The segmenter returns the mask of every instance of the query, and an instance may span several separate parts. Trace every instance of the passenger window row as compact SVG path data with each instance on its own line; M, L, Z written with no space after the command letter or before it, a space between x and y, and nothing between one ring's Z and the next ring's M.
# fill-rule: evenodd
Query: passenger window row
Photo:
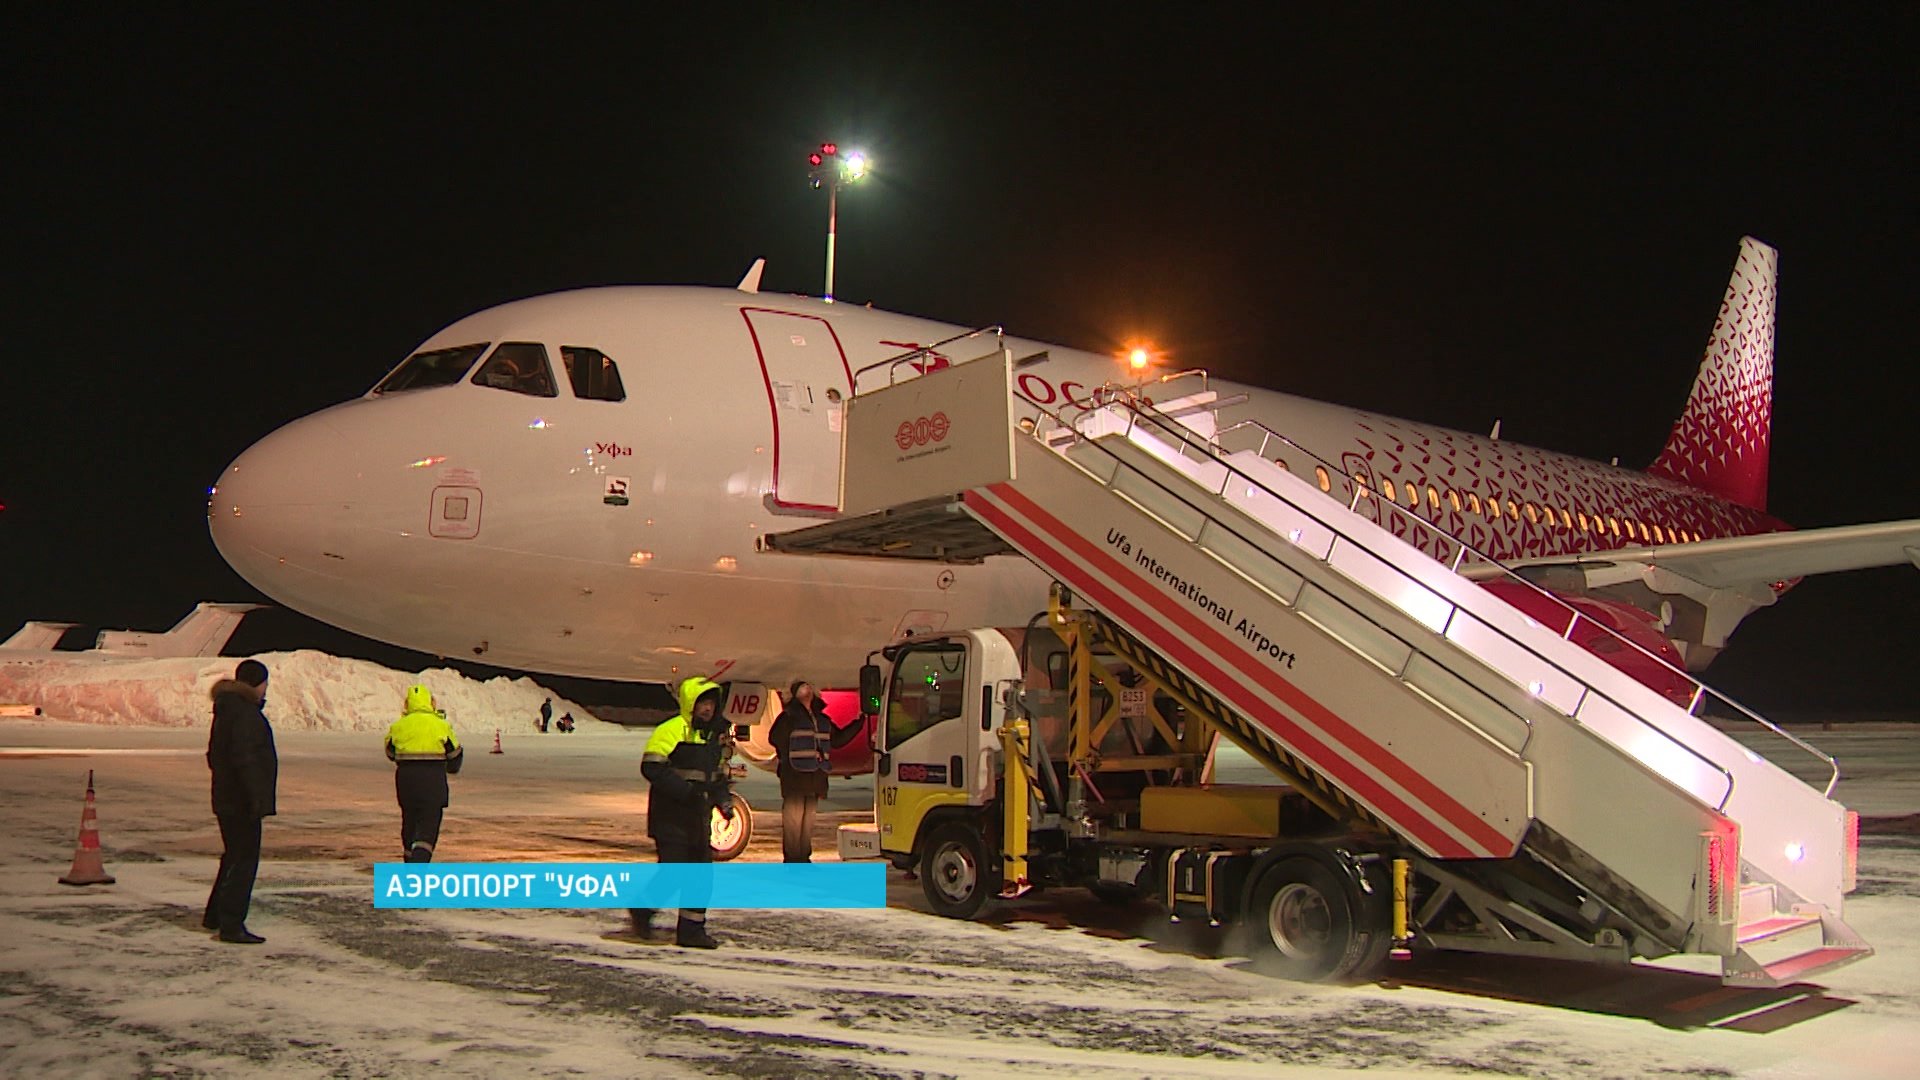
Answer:
M1612 537L1643 543L1692 543L1704 539L1698 532L1596 513L1590 516L1583 510L1572 510L1489 494L1484 500L1476 492L1463 493L1430 485L1423 490L1409 480L1399 489L1393 481L1382 478L1372 482L1363 475L1351 478L1362 500L1377 497L1399 505L1404 491L1405 505L1418 511L1424 507L1429 517L1439 518L1443 502L1453 513L1496 520L1504 514L1512 523L1524 518L1529 524ZM1321 491L1332 493L1333 478L1325 466L1315 466L1315 478Z

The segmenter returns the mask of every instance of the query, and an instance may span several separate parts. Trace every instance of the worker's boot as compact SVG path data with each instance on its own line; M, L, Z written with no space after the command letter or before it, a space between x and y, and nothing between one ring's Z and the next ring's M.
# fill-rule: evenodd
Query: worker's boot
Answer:
M712 950L718 948L719 943L707 933L704 922L694 922L683 919L677 926L675 944L683 948Z
M631 932L641 940L654 940L656 936L656 929L653 924L654 909L628 909Z

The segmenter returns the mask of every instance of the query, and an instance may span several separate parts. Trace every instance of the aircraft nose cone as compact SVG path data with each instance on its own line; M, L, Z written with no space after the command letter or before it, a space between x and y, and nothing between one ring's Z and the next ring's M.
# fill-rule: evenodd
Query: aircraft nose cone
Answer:
M300 419L266 436L244 452L225 469L209 496L209 529L221 556L253 585L282 600L290 570L323 571L330 544L336 547L352 513L356 470L351 446L324 418L317 416Z

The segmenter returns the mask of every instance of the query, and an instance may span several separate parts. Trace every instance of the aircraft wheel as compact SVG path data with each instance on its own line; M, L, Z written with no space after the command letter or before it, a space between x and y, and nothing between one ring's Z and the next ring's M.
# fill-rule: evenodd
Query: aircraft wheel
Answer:
M732 860L744 851L750 842L752 831L752 811L746 800L734 792L731 796L734 813L732 821L726 820L716 807L711 813L710 824L710 844L715 862L723 862Z

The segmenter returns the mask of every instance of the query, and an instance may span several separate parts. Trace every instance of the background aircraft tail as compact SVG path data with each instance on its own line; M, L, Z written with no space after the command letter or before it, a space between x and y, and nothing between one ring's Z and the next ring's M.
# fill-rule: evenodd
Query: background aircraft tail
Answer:
M0 650L46 651L55 649L64 632L77 624L68 623L33 621L26 623L0 646Z
M1647 470L1651 474L1678 480L1747 507L1764 511L1768 482L1778 251L1751 237L1743 237L1730 281L1690 397L1661 454Z
M121 655L155 657L217 656L248 612L258 609L261 605L202 602L168 632L158 634L141 631L101 631L95 647L101 651Z

